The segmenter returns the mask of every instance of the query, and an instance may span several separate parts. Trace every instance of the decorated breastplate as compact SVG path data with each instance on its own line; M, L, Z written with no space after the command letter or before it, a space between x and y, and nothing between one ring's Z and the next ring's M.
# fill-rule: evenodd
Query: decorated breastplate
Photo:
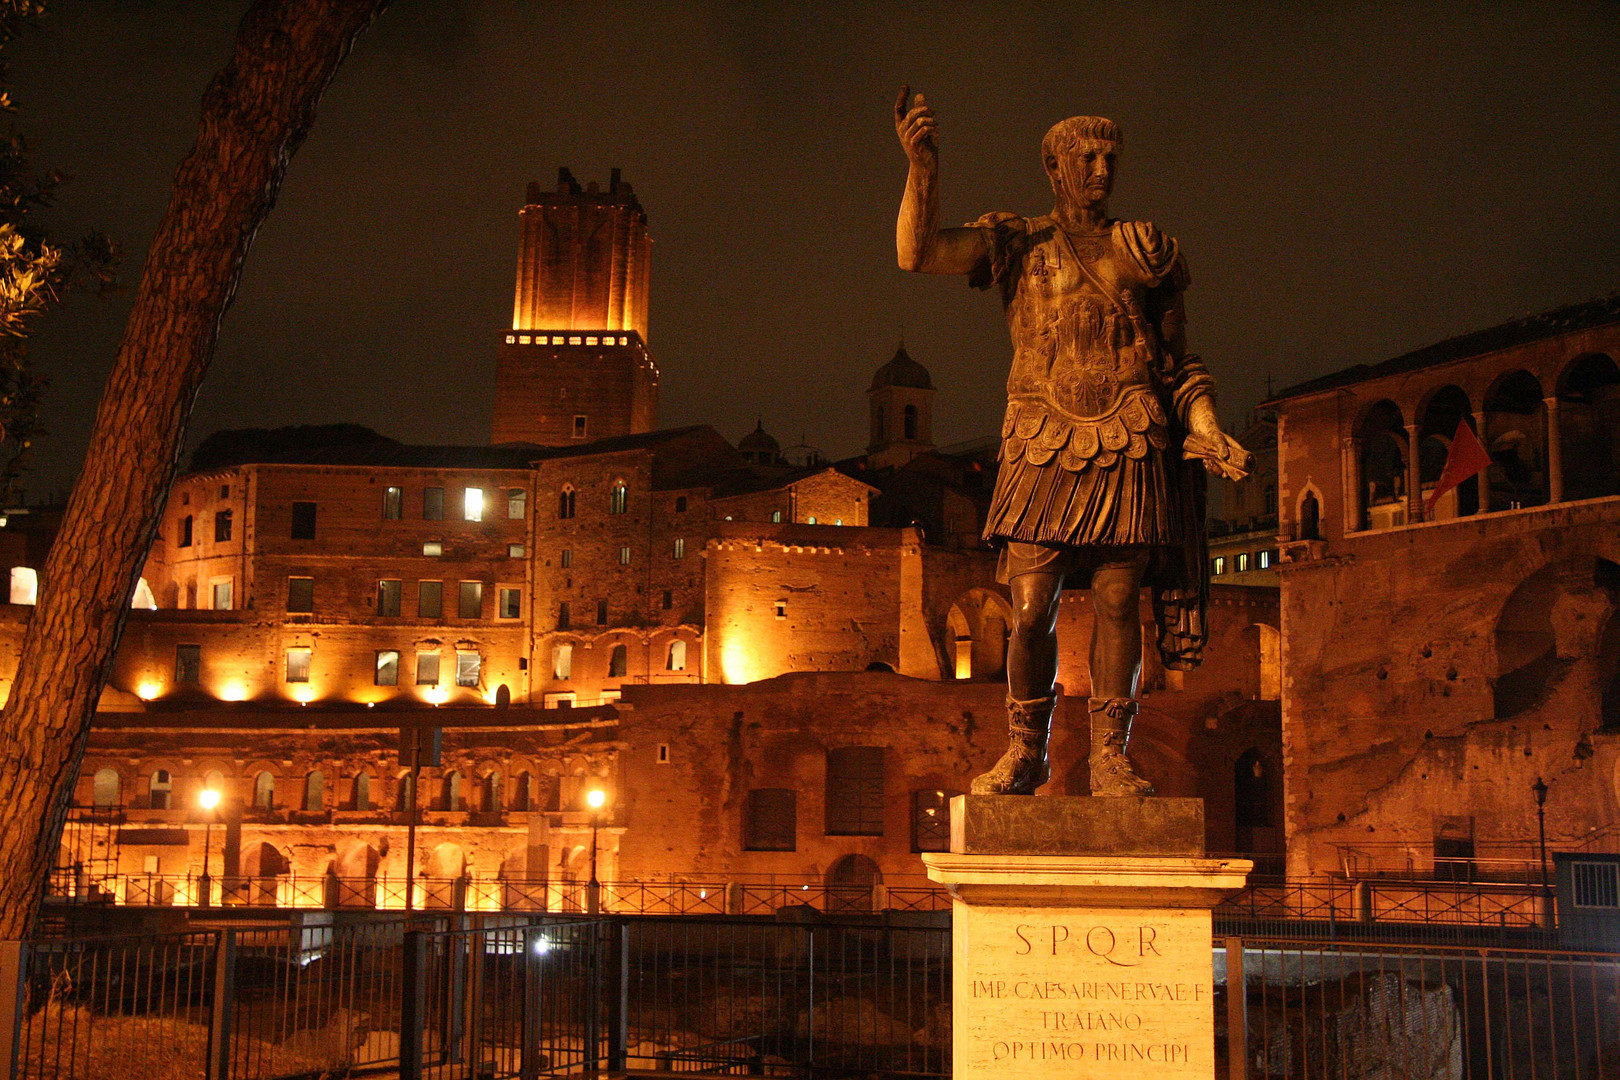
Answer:
M1025 253L1018 287L1007 310L1016 353L1008 385L1009 403L1002 430L1002 459L1044 465L1055 459L1062 468L1076 473L1091 465L1110 468L1120 455L1140 460L1151 446L1163 450L1168 444L1167 420L1153 383L1155 349L1128 282L1122 281L1111 234L1064 238L1044 229L1044 237Z

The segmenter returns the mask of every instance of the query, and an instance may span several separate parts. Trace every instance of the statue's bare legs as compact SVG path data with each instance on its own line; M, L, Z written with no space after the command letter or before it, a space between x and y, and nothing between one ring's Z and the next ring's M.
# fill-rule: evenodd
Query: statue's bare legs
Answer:
M1126 754L1141 666L1140 586L1149 560L1145 551L1095 566L1089 573L1095 625L1090 653L1091 789L1095 795L1151 795L1153 787L1136 775ZM1008 658L1009 748L993 769L975 780L972 787L976 794L1031 794L1049 779L1050 769L1046 751L1055 699L1057 664L1056 621L1065 574L1052 572L1028 572L1010 580L1014 614Z

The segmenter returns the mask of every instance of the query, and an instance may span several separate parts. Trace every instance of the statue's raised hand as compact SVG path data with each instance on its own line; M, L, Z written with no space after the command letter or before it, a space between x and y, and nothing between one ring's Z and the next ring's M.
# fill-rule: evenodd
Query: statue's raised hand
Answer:
M938 122L933 111L928 105L923 94L918 93L908 107L911 91L909 85L902 87L895 104L895 126L897 134L909 160L915 165L931 168L937 164L937 151L933 137Z

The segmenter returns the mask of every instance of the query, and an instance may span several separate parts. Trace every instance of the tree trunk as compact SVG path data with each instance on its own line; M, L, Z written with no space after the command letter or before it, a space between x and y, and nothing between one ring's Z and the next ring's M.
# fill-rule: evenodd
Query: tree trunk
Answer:
M0 725L0 941L28 934L57 851L91 723L126 619L130 598L163 511L195 396L213 355L221 319L233 296L251 240L273 206L288 164L313 122L316 104L361 30L377 15L387 0L258 0L242 19L233 55L203 96L198 140L176 174L169 206L152 243L109 381L99 406L86 459L43 571L36 607L24 637L16 677Z

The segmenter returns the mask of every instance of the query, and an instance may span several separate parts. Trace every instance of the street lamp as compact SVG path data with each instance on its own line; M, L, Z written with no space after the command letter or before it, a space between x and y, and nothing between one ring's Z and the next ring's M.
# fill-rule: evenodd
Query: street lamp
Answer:
M1542 888L1544 895L1548 888L1548 877L1545 829L1545 805L1549 787L1540 776L1531 787L1537 804L1539 849Z
M211 902L211 878L209 872L209 866L211 858L211 827L217 815L217 810L220 800L220 793L214 788L206 787L199 793L198 802L201 809L207 812L209 816L205 821L205 853L202 873L199 881L200 895L199 906L209 906Z
M591 788L586 795L586 802L591 812L591 823L592 835L590 877L587 889L587 910L589 914L598 914L600 885L598 879L598 833L600 825L600 813L607 800L606 792L600 788Z

